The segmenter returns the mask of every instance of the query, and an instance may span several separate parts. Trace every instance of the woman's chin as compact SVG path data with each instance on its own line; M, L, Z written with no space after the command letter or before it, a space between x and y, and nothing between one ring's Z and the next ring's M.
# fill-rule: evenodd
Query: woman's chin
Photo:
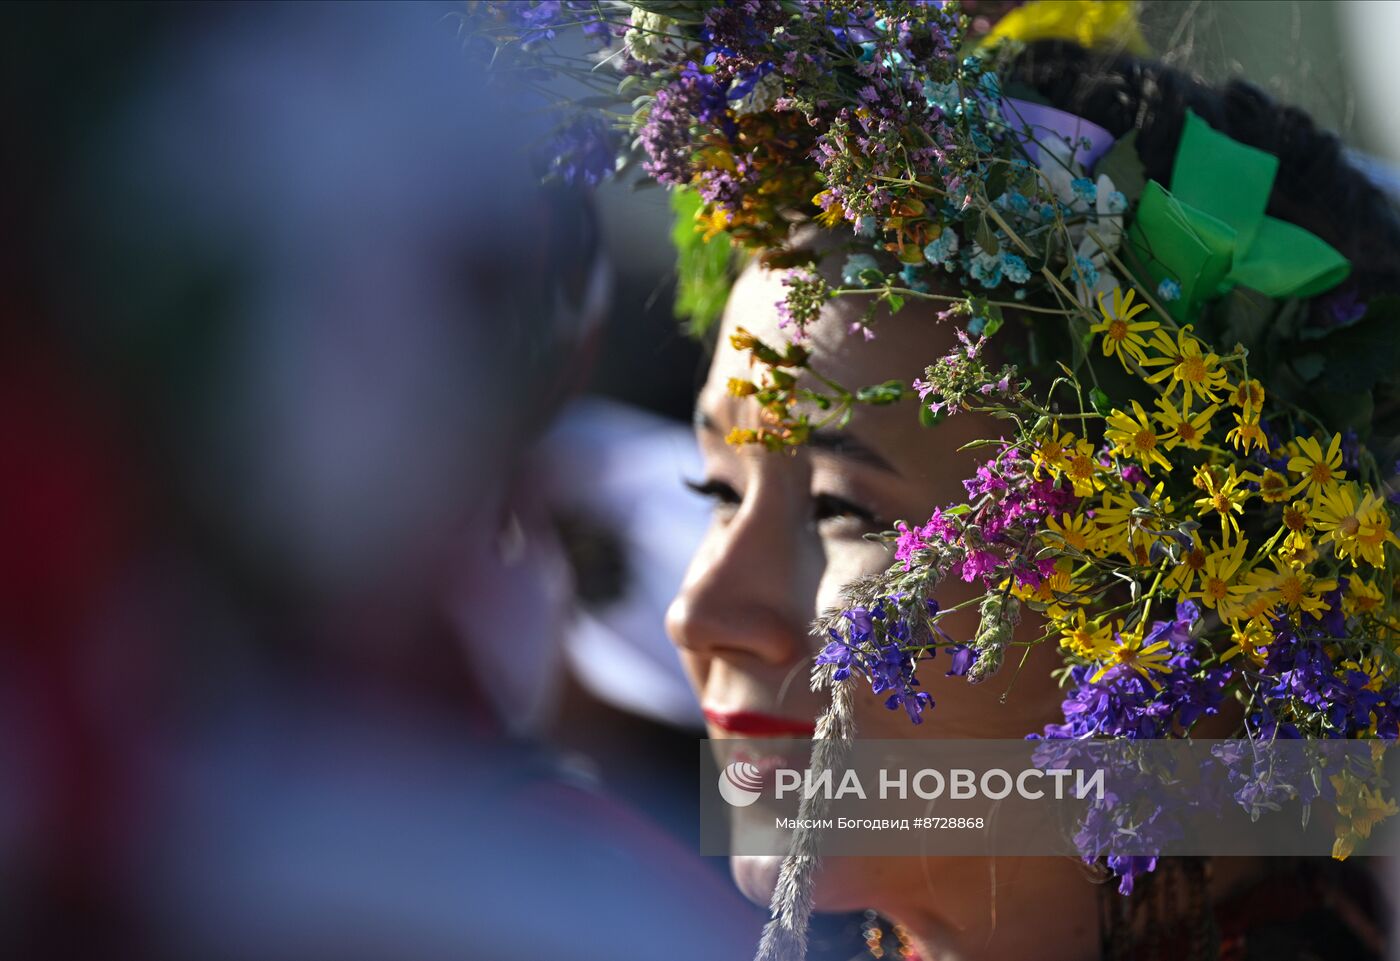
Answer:
M869 895L859 858L830 858L818 865L814 896L814 909L818 911L842 911L861 910L870 906L864 899ZM752 902L765 908L770 905L784 859L782 855L732 855L730 859L731 875L741 893Z
M731 874L736 885L742 894L755 904L765 907L769 906L773 892L776 888L783 857L779 855L733 855L730 859Z

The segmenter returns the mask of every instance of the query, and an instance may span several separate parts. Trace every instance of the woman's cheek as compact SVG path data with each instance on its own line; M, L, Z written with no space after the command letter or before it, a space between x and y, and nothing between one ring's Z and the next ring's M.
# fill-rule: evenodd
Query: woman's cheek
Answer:
M857 579L882 572L887 569L892 560L892 553L884 545L852 539L831 542L826 551L826 564L820 584L814 615L818 616L827 611L849 607L844 594L845 589Z

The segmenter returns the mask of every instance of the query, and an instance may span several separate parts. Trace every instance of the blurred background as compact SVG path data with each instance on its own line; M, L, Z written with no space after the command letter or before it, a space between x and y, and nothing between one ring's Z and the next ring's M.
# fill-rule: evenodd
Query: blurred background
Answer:
M537 99L485 85L479 60L460 34L460 3L12 4L0 9L5 146L0 159L0 957L34 959L747 958L763 917L733 892L724 862L695 857L697 711L661 622L707 513L680 483L699 470L687 423L704 353L672 321L668 208L661 192L608 183L593 196L542 188L519 150L551 135ZM1400 3L1252 2L1147 4L1144 23L1154 44L1212 80L1243 73L1343 133L1384 180L1400 157L1393 102ZM848 958L860 944L853 921L836 918L817 931L817 953Z

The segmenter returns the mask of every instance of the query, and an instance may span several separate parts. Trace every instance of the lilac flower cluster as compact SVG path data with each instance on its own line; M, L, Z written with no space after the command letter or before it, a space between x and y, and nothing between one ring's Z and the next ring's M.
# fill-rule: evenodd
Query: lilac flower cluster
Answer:
M1142 674L1123 665L1108 671L1097 683L1090 680L1096 669L1081 664L1071 668L1072 691L1062 704L1064 723L1047 725L1043 735L1030 735L1034 739L1128 738L1133 739L1173 737L1193 724L1200 718L1218 713L1226 686L1233 677L1233 669L1219 666L1202 667L1192 633L1201 613L1195 601L1180 601L1172 619L1154 621L1142 640L1145 647L1166 639L1172 652L1165 672L1155 675L1161 689L1154 688Z
M935 20L919 25L909 21L882 17L876 10L861 15L849 10L844 23L829 25L835 39L847 45L856 60L852 70L860 84L854 105L835 110L811 152L828 186L819 199L824 210L856 226L866 216L887 215L894 195L885 182L907 178L909 170L950 171L956 180L960 159L966 156L966 135L946 121L945 108L924 95L925 87L932 81L957 88L964 67L970 75L981 69L975 59L960 65L951 47L947 25ZM954 192L959 186L944 179L943 187Z
M1328 779L1313 776L1321 767L1316 758L1310 759L1298 752L1272 750L1268 743L1240 740L1224 741L1211 747L1211 755L1224 775L1223 782L1231 789L1230 798L1253 818L1266 811L1279 810L1283 804L1295 800L1307 805L1319 797L1331 799L1336 795ZM1358 747L1369 752L1369 746L1358 743Z
M955 559L963 579L970 582L980 577L989 590L1009 576L1019 585L1035 587L1054 572L1053 558L1033 559L1029 547L1049 516L1058 516L1071 508L1076 501L1075 495L1047 478L1035 479L1032 463L1021 455L1017 448L1008 444L993 458L979 467L975 476L963 482L969 497L968 504L937 509L925 524L914 528L899 523L895 557L908 568L918 560L920 552L933 551Z
M1155 869L1159 853L1184 837L1184 820L1204 806L1220 803L1217 796L1199 796L1200 780L1191 776L1194 758L1188 753L1142 751L1131 742L1120 741L1055 739L1040 742L1031 756L1041 770L1067 770L1102 776L1103 793L1084 796L1088 802L1077 824L1072 841L1087 864L1102 858L1119 879L1119 893L1131 894L1137 878Z
M556 130L549 147L550 174L573 186L595 186L614 172L617 154L616 137L602 116L580 115Z
M692 61L686 64L679 76L656 92L646 122L641 128L638 138L649 159L643 163L645 171L660 183L670 186L686 185L691 180L693 147L691 129L697 121L704 124L729 123L725 88L717 73L704 71Z
M674 79L657 91L637 140L648 156L643 168L660 183L674 186L693 182L706 203L732 214L739 211L745 193L758 184L760 172L748 152L738 141L738 128L733 109L736 103L754 95L756 87L776 68L770 57L773 31L783 19L780 5L747 0L741 3L714 5L705 12L700 38L705 52L701 62L687 61ZM707 161L693 134L696 127L716 132L725 143L714 146L716 157Z
M579 24L584 36L597 40L606 39L610 32L607 23L600 17L597 3L592 0L539 0L535 2L512 3L505 8L514 20L519 31L519 41L526 48L555 39L558 31L569 25Z
M1006 365L998 372L991 371L980 357L987 337L974 337L959 325L955 329L960 343L926 369L924 378L915 380L912 384L929 411L936 415L945 415L968 409L974 401L985 401L995 397L1010 398L1014 392L1012 378L1014 370ZM927 400L931 394L936 398L931 401Z
M806 326L816 320L830 295L829 286L811 265L788 269L780 281L787 290L786 296L775 303L780 328L791 331L793 336L800 339L806 335Z
M925 600L921 611L907 594L878 599L869 606L857 606L842 612L835 626L828 627L829 642L816 657L816 663L836 665L832 676L838 681L848 679L853 671L870 682L872 694L887 694L884 705L891 710L903 708L915 724L922 723L922 712L935 706L929 693L916 689L920 686L916 673L920 661L934 658L939 644L949 647L953 658L948 676L964 676L973 664L977 655L966 645L957 643L932 621L940 611L937 602L931 599Z
M1344 577L1338 587L1323 596L1330 607L1319 616L1301 614L1296 624L1282 614L1270 618L1274 638L1266 647L1265 661L1258 673L1257 708L1245 721L1251 736L1263 739L1308 737L1347 738L1370 736L1389 738L1400 736L1400 685L1377 687L1366 672L1337 664L1328 652L1328 641L1348 634L1341 599L1346 584Z
M704 15L700 37L708 46L713 56L746 60L751 71L767 62L761 59L768 50L774 31L783 21L783 11L779 5L758 0L738 0L738 2L710 5Z

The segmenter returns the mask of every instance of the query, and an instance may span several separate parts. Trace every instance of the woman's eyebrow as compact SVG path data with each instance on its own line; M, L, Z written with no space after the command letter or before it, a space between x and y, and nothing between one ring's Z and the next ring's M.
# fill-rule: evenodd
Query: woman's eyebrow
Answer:
M879 453L850 434L826 431L813 431L808 437L807 446L894 474L899 473L890 462ZM698 409L694 413L694 423L697 430L718 434L722 431L710 415Z
M807 442L808 446L859 462L871 467L895 474L899 472L882 455L850 434L838 432L814 431L809 435Z

